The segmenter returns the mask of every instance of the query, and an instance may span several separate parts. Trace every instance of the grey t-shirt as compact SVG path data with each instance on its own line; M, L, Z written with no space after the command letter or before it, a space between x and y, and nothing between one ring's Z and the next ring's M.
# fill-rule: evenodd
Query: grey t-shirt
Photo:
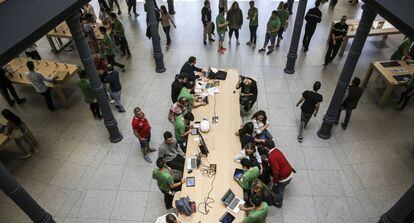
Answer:
M159 147L158 150L158 157L163 157L164 161L167 162L168 162L172 160L178 155L185 156L184 152L178 147L177 142L175 142L172 144L168 144L164 142L162 142Z

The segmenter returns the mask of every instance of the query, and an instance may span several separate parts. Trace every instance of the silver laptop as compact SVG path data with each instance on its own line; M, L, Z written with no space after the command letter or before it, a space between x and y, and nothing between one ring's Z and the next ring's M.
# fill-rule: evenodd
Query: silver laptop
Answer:
M236 196L235 195L231 190L230 188L223 197L222 200L224 203L227 209L228 209L234 213L238 213L240 210L239 205L244 205L245 201Z
M189 158L187 158L187 170L194 170L198 169L198 168L200 161L200 155L197 155L197 156Z

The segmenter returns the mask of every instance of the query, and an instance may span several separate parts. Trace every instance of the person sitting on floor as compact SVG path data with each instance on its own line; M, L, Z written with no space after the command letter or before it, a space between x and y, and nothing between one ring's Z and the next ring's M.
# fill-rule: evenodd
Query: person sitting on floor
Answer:
M183 171L184 167L185 159L184 160L185 155L181 148L179 148L177 143L174 139L172 133L168 131L165 131L163 135L164 141L159 145L158 152L158 158L162 157L167 165L172 169Z
M236 86L236 89L241 89L240 92L240 96L239 101L240 99L240 104L245 112L251 111L250 110L254 104L256 102L258 93L257 82L253 79L248 77L240 76L239 81Z
M259 177L259 173L260 173L259 169L256 165L255 167L254 164L251 160L245 158L240 161L240 162L242 166L243 170L246 170L245 171L240 179L234 178L235 181L242 187L245 192L249 192L252 182Z
M171 213L158 217L155 223L181 223L183 222L179 221L177 215L173 213Z
M254 125L255 137L260 139L264 139L267 141L271 141L273 140L273 136L270 133L268 129L269 125L269 123L267 120L267 116L265 112L266 111L260 110L254 114L251 119L251 120Z

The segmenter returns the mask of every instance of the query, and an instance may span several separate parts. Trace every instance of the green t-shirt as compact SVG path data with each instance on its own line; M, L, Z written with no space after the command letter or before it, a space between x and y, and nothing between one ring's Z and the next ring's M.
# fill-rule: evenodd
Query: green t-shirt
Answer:
M259 177L260 172L258 167L256 166L244 172L241 179L237 181L240 186L245 190L249 190L252 182Z
M281 28L280 27L280 23L281 25L280 19L277 17L276 16L274 20L271 16L267 24L267 31L269 31L277 29ZM276 32L272 32L273 35L276 35L277 34L277 30Z
M85 101L88 103L92 103L93 101L96 97L97 96L93 93L91 85L88 80L87 80L82 79L78 81L78 86L79 86L81 90L84 95Z
M157 180L157 184L159 188L161 191L166 193L170 191L171 190L170 186L175 183L174 182L172 176L166 171L160 171L157 167L155 170L154 168L152 175L153 179Z
M194 95L192 95L190 91L187 87L183 87L181 90L179 95L178 98L179 99L183 97L185 97L190 104L192 105L194 101L195 100Z
M247 217L242 221L245 223L266 223L266 218L268 214L269 208L267 203L266 202L262 202L260 207L257 209L250 211L247 213Z
M411 45L413 41L412 42L410 38L406 38L401 44L398 48L394 53L391 58L397 60L401 60L403 58L404 54L404 52L409 50Z
M217 32L219 34L224 34L227 30L227 26L224 26L220 28L219 25L224 24L226 21L224 17L224 16L219 14L216 18Z
M113 31L116 36L121 37L125 37L124 28L122 22L118 19L116 19L113 24Z
M280 27L285 27L287 19L288 19L289 15L289 13L287 9L279 9L278 11L277 9L277 14L279 18L280 22Z
M102 42L103 48L104 51L106 55L115 55L115 47L113 42L110 36L106 33L107 34L104 34Z
M258 10L255 6L254 8L250 8L248 11L248 16L250 21L249 22L249 26L258 26Z
M183 142L184 140L185 139L181 136L185 131L185 124L184 120L183 115L179 115L176 119L174 123L175 137L178 142Z

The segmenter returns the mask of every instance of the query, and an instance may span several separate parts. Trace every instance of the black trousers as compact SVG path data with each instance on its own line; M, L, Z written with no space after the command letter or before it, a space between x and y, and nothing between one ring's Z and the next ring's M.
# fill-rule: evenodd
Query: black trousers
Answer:
M178 155L172 160L165 163L172 169L183 171L184 169L185 158L180 155Z
M172 196L169 192L162 192L164 195L164 201L166 209L170 209L173 208L172 203L174 198L173 194ZM179 186L179 187L171 189L171 191L177 192L175 191L181 191L181 186Z
M50 88L46 88L48 89L44 92L40 94L42 94L44 98L48 108L50 111L54 111L55 109L51 95L51 90Z
M116 39L117 37L122 53L125 54L131 55L128 43L126 39L126 37L118 37L117 35Z
M129 15L132 8L134 14L138 14L136 12L136 1L133 2L135 3L129 4L127 3L128 9L128 13Z
M167 41L167 46L169 46L171 42L170 33L170 27L172 26L168 26L164 27L163 25L163 29L166 35Z
M338 1L339 0L331 0L329 6L330 4L330 7L334 8L336 5Z
M305 32L303 40L303 46L305 50L306 51L307 51L310 43L310 41L315 31L316 27L317 26L309 25L309 23L307 23L305 27Z
M41 60L41 57L37 50L30 52L25 51L25 55L28 57L29 57L34 60Z
M15 100L17 101L21 100L18 96L12 84L8 83L7 84L1 83L0 82L0 87L7 101L8 101L9 105L12 105L13 101L10 97L9 92L9 90Z
M346 115L344 121L344 125L346 128L348 124L350 120L350 119L353 109L348 108L344 108L344 109L346 113ZM338 121L336 122L339 122L340 117L342 110L343 109L341 109L338 115Z
M106 55L107 61L110 64L114 67L116 66L122 69L125 67L124 65L119 63L115 61L115 55Z
M255 95L251 95L247 96L240 96L240 103L244 111L247 112L251 109L255 102L256 102L257 98Z
M109 0L108 4L109 2L109 6L112 12L113 10L113 4L115 3L116 6L118 10L118 12L121 12L121 10L118 0Z
M235 36L238 41L239 37L239 29L235 29L231 28L229 30L229 34L230 40L233 34L234 31L235 35Z
M249 26L250 34L250 42L254 43L255 44L256 44L257 38L257 30L258 26Z
M329 45L325 58L325 64L327 64L331 62L336 56L339 50L342 43L342 39L338 40L336 40L336 45L333 44L332 39L329 43Z
M89 103L90 107L90 109L94 117L101 119L102 117L99 106L97 102L91 102L93 103Z
M412 95L409 95L409 93L414 93L411 91L414 91L414 90L409 90L407 89L405 90L401 93L400 98L398 102L398 103L401 107L401 109L404 109L406 106L408 102Z
M288 3L289 8L288 6L289 11L289 14L292 14L293 4L294 4L294 0L289 0L287 1Z

